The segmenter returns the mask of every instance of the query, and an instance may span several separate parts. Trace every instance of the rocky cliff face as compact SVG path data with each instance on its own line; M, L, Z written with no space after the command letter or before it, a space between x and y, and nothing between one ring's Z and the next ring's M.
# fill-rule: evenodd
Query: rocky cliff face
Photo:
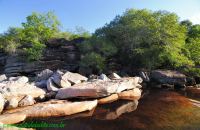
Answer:
M77 45L78 44L84 40L82 39L76 39L72 41L68 41L64 39L50 39L47 44L47 47L44 52L42 59L38 61L31 62L27 62L24 57L19 56L15 55L9 56L2 52L4 51L0 51L0 73L3 73L9 76L16 76L21 75L34 76L34 75L42 70L47 69L55 70L58 69L65 69L71 71L76 71L78 68L78 62L80 58L80 54Z

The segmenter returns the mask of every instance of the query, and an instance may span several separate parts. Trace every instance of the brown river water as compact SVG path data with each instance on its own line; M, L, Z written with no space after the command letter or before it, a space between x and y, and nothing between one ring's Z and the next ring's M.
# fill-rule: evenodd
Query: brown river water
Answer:
M154 107L159 107L150 102L155 102L156 99L157 101L157 97L150 95L154 95L157 93L161 93L159 91L155 91L149 93L148 95L149 91L147 91L144 97L139 100L131 101L120 100L109 104L99 105L92 111L88 112L81 113L70 116L63 117L35 119L29 119L22 123L24 125L31 125L29 124L36 125L41 125L40 129L39 127L34 129L41 130L50 130L48 129L57 130L135 130L145 128L145 129L152 123L150 119L152 118L150 117L146 117L146 115L142 113L144 112L142 111L148 111L149 109L154 110ZM159 94L157 95L160 96ZM46 128L43 127L45 126Z

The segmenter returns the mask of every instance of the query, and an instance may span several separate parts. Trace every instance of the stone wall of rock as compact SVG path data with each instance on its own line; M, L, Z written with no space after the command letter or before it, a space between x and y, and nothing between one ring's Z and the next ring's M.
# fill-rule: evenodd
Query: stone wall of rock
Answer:
M78 50L77 45L78 44L84 40L82 39L76 39L72 41L68 41L64 39L50 39L47 44L47 48L45 50L42 58L40 61L36 61L29 63L26 61L24 57L15 55L11 56L6 55L6 54L1 51L0 52L0 73L4 73L8 76L12 76L25 75L30 76L34 75L42 70L47 69L55 70L58 69L65 69L71 71L76 71L78 68L78 62L80 58L80 55Z

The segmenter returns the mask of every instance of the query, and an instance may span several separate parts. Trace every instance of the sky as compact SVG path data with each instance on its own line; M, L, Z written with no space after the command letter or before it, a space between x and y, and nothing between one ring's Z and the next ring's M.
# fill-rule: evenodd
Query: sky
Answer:
M27 16L31 14L32 12L36 12L45 13L49 11L53 11L58 18L58 19L62 24L62 31L69 31L67 30L73 31L75 27L82 27L92 33L96 29L101 27L113 20L116 15L121 15L128 9L133 8L138 9L142 9L146 8L154 11L161 10L165 10L176 13L180 18L180 20L190 19L194 24L200 24L200 0L0 0L0 33L4 32L10 27L20 27L22 22L25 22Z

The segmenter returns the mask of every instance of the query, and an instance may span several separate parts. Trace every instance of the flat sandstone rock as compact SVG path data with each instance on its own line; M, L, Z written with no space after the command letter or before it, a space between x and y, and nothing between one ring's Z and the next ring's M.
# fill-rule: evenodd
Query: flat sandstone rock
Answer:
M141 86L138 84L139 82L137 77L130 77L128 78L123 78L115 80L107 81L97 80L89 82L85 82L83 83L77 84L71 87L58 90L58 92L56 96L56 99L60 99L75 98L94 98L105 97L115 93L119 93L125 90L134 89L132 88L137 88L137 86Z

